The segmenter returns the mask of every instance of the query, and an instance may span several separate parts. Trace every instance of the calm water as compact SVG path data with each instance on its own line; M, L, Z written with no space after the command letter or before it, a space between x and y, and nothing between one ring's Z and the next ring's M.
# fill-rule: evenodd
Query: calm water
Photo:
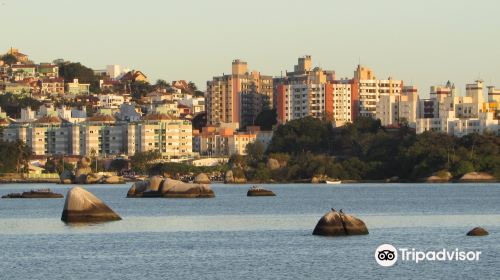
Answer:
M0 199L0 279L282 279L459 279L463 278L496 279L500 276L500 184L384 184L331 185L271 185L267 186L277 193L276 197L246 198L247 185L213 185L217 197L213 199L125 199L129 185L85 186L123 217L122 221L86 226L67 226L59 220L65 199L40 199L34 200ZM419 263L399 262L391 268L380 267L375 261L374 252L377 246L384 243L423 250L455 249L483 251L479 262L429 262ZM352 213L364 220L370 231L370 235L333 238L312 236L311 233L319 218L332 207ZM65 194L69 187L49 184L25 185L0 185L0 194L48 187ZM474 226L485 226L490 232L489 237L467 238L465 233Z

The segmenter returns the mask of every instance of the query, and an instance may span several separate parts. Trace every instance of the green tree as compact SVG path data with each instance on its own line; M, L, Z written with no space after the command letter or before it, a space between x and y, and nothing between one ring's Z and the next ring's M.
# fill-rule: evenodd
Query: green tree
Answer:
M134 171L140 174L145 174L148 170L148 165L153 161L159 159L161 159L161 154L159 151L155 150L150 150L152 151L140 152L136 152L134 156L131 157L131 161L132 167Z
M10 54L6 54L2 56L1 59L6 64L10 66L17 63L18 61L18 60L14 55Z
M263 109L257 116L255 120L255 125L260 126L261 130L265 130L267 131L272 130L273 126L277 124L277 116L276 109Z
M247 144L246 149L247 157L247 161L251 164L255 164L260 161L264 158L265 148L264 144L263 143L259 141L255 141L255 142Z
M94 75L94 71L92 69L85 66L78 62L78 63L69 62L67 63L63 63L59 64L59 76L63 78L66 83L71 82L75 79L79 79L79 83L86 83L90 84L90 91L95 92L99 90L99 78Z

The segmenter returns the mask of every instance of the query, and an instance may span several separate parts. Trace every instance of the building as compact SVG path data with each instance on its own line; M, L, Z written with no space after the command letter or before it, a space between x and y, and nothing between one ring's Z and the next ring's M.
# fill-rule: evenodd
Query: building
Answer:
M401 95L381 95L377 104L376 111L376 118L380 120L383 126L399 126L400 124L405 123L413 127L416 121L419 103L417 87L412 86L404 86Z
M65 86L64 79L62 78L53 77L51 78L47 77L40 80L39 79L40 89L40 93L46 95L62 95L64 94Z
M193 131L193 151L198 153L203 156L208 156L212 157L216 156L227 157L235 154L246 155L246 147L249 143L253 143L259 141L267 148L271 141L273 133L272 131L261 131L258 126L247 126L246 131L237 132L234 125L222 125L220 126L213 126L203 127L201 131Z
M119 109L120 107L124 102L124 97L120 95L112 94L100 94L98 95L99 101L98 106L99 108L114 109Z
M74 79L73 82L67 83L66 84L66 91L68 94L77 95L86 95L90 94L90 84L83 83L79 83L79 81L78 79Z
M318 118L325 117L327 113L334 117L333 92L337 87L328 84L333 84L335 80L335 72L324 70L318 67L312 68L312 57L307 55L299 58L293 72L287 72L285 77L277 78L274 81L275 108L277 109L278 121L284 123L291 120L312 116ZM330 97L327 98L326 92L329 88ZM339 91L341 86L337 86ZM327 111L327 106L330 106Z
M59 66L49 63L41 63L35 68L37 68L36 70L39 77L56 78L60 77L59 76Z
M120 155L125 154L131 156L138 152L156 150L160 152L165 159L186 159L191 158L193 154L191 121L177 119L161 114L154 114L148 115L138 122L128 122L118 121L111 115L98 115L85 119L85 121L72 123L57 116L58 112L54 115L48 107L47 115L30 122L21 122L11 123L4 127L1 135L3 140L10 141L22 140L32 149L35 154L48 156L57 155L81 155L106 157L112 155Z
M453 85L448 82L446 87L431 87L431 99L424 101L429 104L427 107L416 121L416 132L421 133L427 131L439 131L460 137L472 133L479 133L490 132L500 136L499 125L499 121L495 114L495 111L490 104L484 100L484 82L479 80L466 85L466 92L465 96L455 96L455 89ZM428 111L433 110L431 115Z
M402 94L403 82L400 80L395 80L390 77L385 80L378 80L371 69L360 65L357 68L354 72L354 78L355 82L358 86L359 108L358 116L376 118L377 105L381 96L394 96L398 97Z
M207 82L206 102L207 120L209 124L216 125L223 123L239 123L242 128L253 123L255 117L265 107L271 107L273 95L273 80L271 76L261 75L259 71L248 72L247 63L236 58L232 63L232 70L231 74L215 77L210 81ZM257 99L264 100L262 106L259 106ZM253 96L245 96L248 94Z

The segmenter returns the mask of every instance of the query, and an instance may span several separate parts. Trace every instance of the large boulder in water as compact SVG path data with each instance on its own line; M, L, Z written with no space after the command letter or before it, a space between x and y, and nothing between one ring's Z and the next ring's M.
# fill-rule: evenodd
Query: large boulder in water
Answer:
M475 227L466 234L468 236L484 236L489 235L488 231L481 227Z
M209 184L211 183L210 179L207 174L203 173L199 173L194 179L194 183L201 184Z
M351 215L335 211L336 210L332 209L333 210L327 213L320 219L315 228L312 235L336 236L355 235L365 235L369 233L365 223L361 220Z
M102 201L91 193L80 187L74 187L68 191L62 215L61 220L67 223L89 223L121 220L121 217L117 214Z
M247 196L251 197L260 196L276 196L276 194L270 190L259 187L252 186L247 192Z
M161 192L163 197L174 198L210 198L215 196L214 192L208 185L204 184L193 184L185 183L181 181L166 178L163 182L160 192Z
M129 190L126 197L155 197L178 198L205 198L214 197L215 195L210 186L203 184L193 184L171 179L165 179L156 176L147 181L142 181L134 183Z

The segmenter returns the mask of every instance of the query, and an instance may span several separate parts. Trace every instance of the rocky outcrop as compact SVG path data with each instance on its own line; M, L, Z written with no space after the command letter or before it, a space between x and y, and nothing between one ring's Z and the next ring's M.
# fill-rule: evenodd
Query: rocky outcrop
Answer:
M496 178L492 175L487 173L481 172L471 172L464 174L459 180L459 181L464 182L489 182L496 181Z
M266 164L267 168L271 170L275 170L280 168L281 167L279 161L273 158L269 158Z
M28 192L18 193L12 193L2 196L2 198L61 198L65 197L61 194L52 192L50 189L41 189L37 190L32 190Z
M489 235L488 231L481 227L475 227L466 234L468 236L484 236Z
M69 184L74 181L75 177L74 179L75 175L69 170L65 169L59 176L60 176L60 179L61 183L65 184Z
M199 173L194 179L194 183L201 184L209 184L211 183L210 179L207 174L203 173Z
M124 183L123 177L114 175L110 176L93 173L90 167L90 158L86 157L82 157L77 164L77 168L74 174L68 170L64 170L60 175L61 183L66 184L115 184Z
M424 181L430 183L436 183L447 182L451 180L452 179L452 175L450 172L446 171L439 171L432 174L432 175L426 178L424 178Z
M67 223L91 223L121 220L121 217L117 214L102 201L91 193L80 187L74 187L68 191L62 215L61 220Z
M251 197L258 196L276 196L276 194L270 190L254 186L247 191L247 196Z
M228 170L225 175L225 177L224 182L226 183L233 184L231 183L238 184L243 184L247 182L246 178L244 177L239 176L235 176L233 171L232 170Z
M320 183L325 183L325 181L329 178L325 175L316 175L311 178L311 183L315 184Z
M127 194L127 197L154 197L177 198L210 198L215 196L213 190L207 184L193 184L167 178L165 179L159 176L155 176L149 179L151 180L137 182L132 185Z
M320 219L315 228L312 235L334 236L357 235L365 235L369 233L365 223L361 220L351 215L333 210L327 213Z

